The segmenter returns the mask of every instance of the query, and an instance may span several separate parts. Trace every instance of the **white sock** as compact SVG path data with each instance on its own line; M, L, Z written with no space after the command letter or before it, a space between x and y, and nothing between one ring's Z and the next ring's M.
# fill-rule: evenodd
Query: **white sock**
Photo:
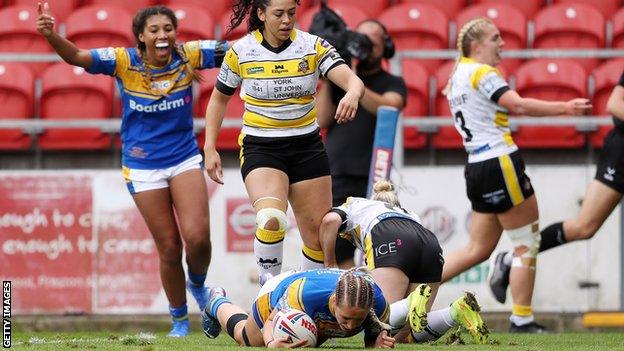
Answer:
M508 251L503 258L503 263L507 266L511 266L513 258L513 251Z
M315 250L308 248L304 243L301 253L301 270L306 270L324 268L324 258L322 250Z
M254 240L254 252L256 259L258 275L261 276L266 273L269 273L274 276L280 274L282 265L283 253L283 240L269 244L261 242L256 238Z
M517 326L520 326L528 324L534 321L534 315L524 316L520 316L514 315L512 314L509 319L509 320Z
M449 308L434 311L427 313L427 327L422 331L418 333L412 333L412 336L416 342L425 342L437 340L449 330L457 324L453 319Z
M389 323L393 329L401 329L406 322L407 315L409 311L409 303L407 298L406 298L393 303L390 306L390 310Z

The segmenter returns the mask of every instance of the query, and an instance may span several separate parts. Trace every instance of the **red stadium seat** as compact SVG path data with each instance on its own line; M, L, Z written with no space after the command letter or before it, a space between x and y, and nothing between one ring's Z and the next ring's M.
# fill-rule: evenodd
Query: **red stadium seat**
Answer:
M417 60L404 59L402 69L407 88L408 94L407 103L405 108L402 112L405 119L412 119L429 115L429 92L428 75L427 71ZM404 147L408 149L416 149L424 147L427 142L427 135L420 132L414 127L404 127Z
M133 17L140 9L147 7L153 6L156 2L152 0L86 0L82 3L85 5L99 5L117 6L125 8Z
M606 62L595 69L592 73L594 80L594 94L592 100L594 115L610 115L606 110L607 101L615 85L617 85L620 77L624 71L624 58L618 58ZM600 126L598 130L590 134L589 139L591 145L598 148L602 147L604 140L604 138L613 127L614 126Z
M361 7L357 7L347 4L336 4L330 8L335 11L345 22L350 29L355 29L358 24L370 17ZM312 23L314 15L319 12L319 7L315 6L310 8L301 14L297 21L298 27L305 31L307 31Z
M197 40L205 40L214 39L215 35L214 31L215 27L215 21L209 12L206 11L201 7L190 5L182 5L172 4L171 8L174 12L178 20L177 39L182 42Z
M448 18L442 11L432 5L413 3L408 3L390 7L380 15L378 19L385 24L393 39L396 45L398 50L440 49L444 49L448 48ZM431 72L442 62L439 60L422 60L422 64Z
M490 3L473 5L460 12L456 18L456 22L458 30L467 22L477 17L485 17L490 19L498 28L505 43L504 49L524 49L527 45L527 22L523 13L515 7L506 4ZM505 67L505 71L512 72L521 64L521 60L517 59L503 59L500 65Z
M205 117L206 108L215 84L219 69L202 70L202 75L205 79L200 86L199 94L194 106L194 115L197 117ZM240 128L230 128L222 127L217 140L217 149L222 150L239 150L238 140L238 136L240 132ZM230 120L241 121L244 110L244 104L239 95L240 90L238 88L228 103L224 120ZM204 145L205 133L203 130L198 136L198 142L200 149Z
M473 0L472 3L475 4L493 4L491 3L510 5L515 7L519 10L523 12L525 16L528 20L533 19L535 15L544 5L545 0L524 0L520 1L516 0Z
M174 7L184 5L190 5L200 7L206 11L210 12L214 19L219 19L227 15L229 17L231 13L232 0L205 1L207 0L166 0L164 1L160 1L170 7ZM305 0L302 2L308 2L311 0Z
M3 107L0 110L0 119L28 119L33 116L34 104L34 78L32 73L26 65L15 63L0 63L0 103ZM31 144L31 140L30 136L19 129L0 129L0 150L24 150L29 148Z
M567 4L572 3L576 3L592 5L602 13L605 18L609 17L613 14L620 8L621 4L621 0L553 0L553 4L565 3Z
M102 75L95 75L87 74L82 68L73 66L63 63L59 63L46 69L42 77L42 86L40 116L43 119L79 119L83 118L96 119L105 119L112 116L114 87L112 78ZM55 150L85 150L106 149L111 146L111 136L96 129L71 129L55 128L46 130L39 139L39 145L42 149Z
M611 22L613 26L612 33L612 47L615 48L620 48L618 49L624 48L624 7L615 13L611 19Z
M467 0L448 0L444 1L436 0L399 0L398 3L418 3L431 5L436 7L444 12L448 18L454 18L461 10L467 6Z
M56 20L57 24L63 23L70 13L79 6L81 0L64 0L62 1L49 1L50 9ZM32 7L36 11L38 2L44 2L41 0L8 0L5 4L9 6L16 5L20 5Z
M549 100L558 100L565 101L574 98L587 96L587 75L582 66L576 60L554 59L536 59L526 63L516 70L515 74L516 80L516 89L521 96ZM513 138L520 147L541 148L577 148L583 146L585 141L585 136L573 127L521 126Z
M67 29L66 35L69 40L75 43L78 47L86 49L90 48L109 47L133 47L137 45L131 31L132 17L124 8L114 6L98 5L94 5L80 8L71 14L66 21Z
M0 9L0 52L9 53L34 53L38 54L45 53L50 53L52 49L43 36L38 33L36 29L35 23L37 16L37 8L34 6L16 5ZM32 71L36 75L45 69L49 64L47 63L29 63L28 66Z
M535 17L535 32L534 47L542 49L583 48L599 49L605 47L605 21L603 15L595 7L585 4L574 4L562 3L556 5L550 6L539 12ZM579 59L578 62L582 63L586 70L586 72L590 72L598 63L598 59Z
M373 18L375 17L385 9L389 6L390 0L367 0L365 6L363 6L362 0L328 0L328 6L333 9L338 8L343 5L347 5L351 7L355 7L362 10L366 13L366 17Z

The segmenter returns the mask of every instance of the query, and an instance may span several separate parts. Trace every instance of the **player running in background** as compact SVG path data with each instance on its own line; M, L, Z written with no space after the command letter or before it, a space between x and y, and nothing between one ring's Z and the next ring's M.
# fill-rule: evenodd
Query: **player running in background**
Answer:
M597 165L596 174L586 191L580 210L576 217L552 224L541 231L541 240L539 252L545 251L572 241L591 239L620 202L624 193L624 72L618 83L614 88L607 102L607 111L613 115L614 128L606 137ZM489 282L492 291L497 300L501 303L505 303L512 258L510 252L502 252L497 255L491 270Z
M209 295L204 283L211 258L208 199L206 181L201 167L202 159L194 135L191 109L193 80L199 78L195 70L220 66L228 43L209 40L194 41L181 44L176 42L177 18L170 9L162 6L141 9L133 19L132 31L137 43L137 48L104 48L89 50L79 48L56 32L54 27L55 21L47 2L38 4L37 29L66 63L84 68L88 73L109 75L116 77L123 105L121 131L123 176L130 192L154 239L160 259L160 274L173 321L170 336L177 337L187 336L189 329L185 285L185 275L182 263L183 246L186 247L186 262L188 266L188 281L186 285L203 311Z
M402 208L391 182L384 180L375 182L373 200L357 197L349 197L343 205L334 208L326 214L321 224L320 237L327 267L337 267L334 249L338 233L365 253L366 263L372 277L382 290L387 301L392 304L389 324L394 327L402 328L408 316L410 328L405 328L405 333L397 334L397 341L409 341L424 342L438 339L447 331L458 324L467 329L478 343L486 343L488 331L479 315L479 306L473 294L466 293L447 308L427 313L431 308L440 284L444 260L438 240L432 232L422 226L417 215Z
M456 128L462 137L468 157L465 173L468 197L472 205L469 241L467 245L446 255L442 281L447 281L464 271L488 258L496 246L503 230L507 232L514 246L510 277L513 303L510 332L543 332L544 328L535 322L531 306L536 267L536 256L540 246L540 240L537 203L529 177L525 173L525 164L511 136L509 126L508 113L533 116L580 115L592 108L587 99L573 99L569 101L546 101L530 98L524 98L511 89L495 67L500 61L500 55L504 42L497 27L487 18L476 18L466 23L459 32L457 42L459 57L444 91L454 118Z
M241 171L248 195L256 212L256 229L254 249L261 285L268 277L276 275L282 270L283 242L287 226L286 212L289 202L292 207L303 243L301 270L323 267L323 255L318 239L318 229L323 216L331 207L331 181L327 155L319 133L314 96L319 75L324 75L347 92L340 102L335 117L339 124L353 119L364 90L361 80L350 70L333 47L323 39L294 28L296 11L299 0L237 0L233 6L233 14L229 29L233 30L249 15L248 34L234 44L227 53L206 111L206 140L204 148L207 172L214 182L223 183L220 155L214 146L223 120L226 106L235 89L240 85L245 107L242 130L239 138Z
M349 337L364 331L365 347L390 348L394 347L394 338L387 335L389 327L381 322L387 320L389 307L380 289L368 275L355 269L346 271L335 269L315 269L301 272L288 271L271 278L263 285L251 307L252 318L240 307L231 303L221 288L211 288L211 299L202 316L204 323L204 333L211 338L217 337L222 325L231 337L241 346L293 347L304 346L302 342L293 344L285 340L277 340L273 338L273 316L281 309L293 308L303 311L313 319L318 329L317 345L307 345L311 347L319 346L328 339Z

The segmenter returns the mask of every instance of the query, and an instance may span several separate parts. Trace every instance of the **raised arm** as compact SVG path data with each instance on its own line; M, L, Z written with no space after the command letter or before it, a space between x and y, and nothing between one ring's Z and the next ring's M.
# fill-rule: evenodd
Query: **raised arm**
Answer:
M205 118L206 123L205 128L204 161L207 172L210 178L214 181L220 184L223 184L223 175L220 156L216 149L216 143L225 113L228 101L232 96L224 94L215 88L212 92L206 111Z
M55 23L55 19L51 13L48 2L38 2L38 15L36 23L37 29L40 34L45 37L49 43L60 57L66 62L73 65L85 68L85 69L91 67L92 61L91 52L77 47L70 41L62 37L56 32L54 27Z
M354 118L357 110L359 100L361 99L364 93L364 87L363 83L351 69L346 65L342 64L333 68L327 73L327 77L346 92L345 96L340 101L336 109L335 118L338 124L350 121Z
M342 223L341 216L334 212L329 212L324 216L319 229L319 239L324 257L324 265L327 267L338 267L335 255L335 245L338 231Z
M588 99L582 98L577 98L566 101L548 101L531 98L523 98L515 90L508 90L499 97L498 104L506 108L512 113L517 115L540 116L571 115L581 115L587 113L592 107Z

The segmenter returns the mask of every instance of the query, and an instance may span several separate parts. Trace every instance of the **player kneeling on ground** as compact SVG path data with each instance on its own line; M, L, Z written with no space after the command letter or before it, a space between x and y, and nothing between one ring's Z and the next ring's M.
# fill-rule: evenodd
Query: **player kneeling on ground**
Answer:
M384 348L394 348L395 339L388 335L389 326L381 322L386 320L389 313L389 307L380 289L370 276L355 269L346 271L335 269L317 269L298 272L294 271L285 272L270 279L264 284L251 308L253 318L249 318L242 308L231 303L225 296L225 291L220 288L212 288L210 300L202 315L204 333L211 338L216 337L223 326L229 335L241 346L260 346L288 348L306 346L314 347L320 345L329 338L340 338L353 336L363 330L365 334L364 339L366 347ZM317 345L306 345L304 341L291 343L288 338L278 339L273 338L274 318L278 311L289 308L303 311L313 319L317 327Z
M389 323L394 328L406 327L397 334L396 339L400 342L422 342L436 340L447 331L458 324L468 330L477 343L486 343L488 331L479 314L479 306L472 293L466 293L445 309L429 312L440 284L444 261L441 248L435 235L421 225L417 215L402 208L390 182L383 180L375 183L373 200L349 196L346 203L331 210L324 218L321 225L320 239L325 257L325 266L336 267L334 248L338 233L365 253L366 262L372 276L381 289L388 302L392 304Z

